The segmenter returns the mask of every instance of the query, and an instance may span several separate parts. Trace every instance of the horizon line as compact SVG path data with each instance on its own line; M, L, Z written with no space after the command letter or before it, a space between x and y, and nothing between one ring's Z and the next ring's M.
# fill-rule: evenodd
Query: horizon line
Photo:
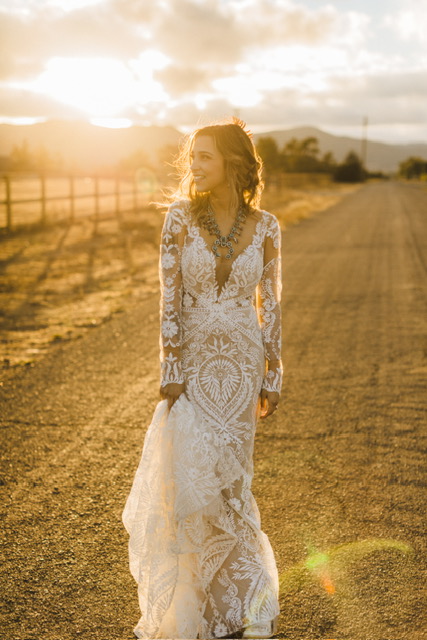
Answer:
M48 117L15 117L0 116L0 125L6 125L19 127L30 126L52 122L87 124L106 129L123 129L135 127L151 128L172 128L185 135L196 129L198 125L179 125L165 122L161 123L142 120L136 121L129 118L122 118ZM338 138L349 138L361 141L363 134L362 125L342 125L337 128L348 132L338 133L322 125L304 124L288 125L277 123L270 124L258 124L250 125L251 132L255 135L306 128L316 130ZM412 140L400 141L367 137L368 142L393 146L427 145L427 140ZM350 134L348 130L360 128L360 135Z

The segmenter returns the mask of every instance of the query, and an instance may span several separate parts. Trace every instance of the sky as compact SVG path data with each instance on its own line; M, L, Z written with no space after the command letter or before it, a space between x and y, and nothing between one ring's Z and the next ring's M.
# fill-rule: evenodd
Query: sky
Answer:
M336 134L360 136L365 118L370 139L388 142L427 142L427 0L237 0L0 0L0 122L25 123L48 119L86 119L105 126L150 125L172 125L184 131L228 115L239 115L254 132L310 125Z

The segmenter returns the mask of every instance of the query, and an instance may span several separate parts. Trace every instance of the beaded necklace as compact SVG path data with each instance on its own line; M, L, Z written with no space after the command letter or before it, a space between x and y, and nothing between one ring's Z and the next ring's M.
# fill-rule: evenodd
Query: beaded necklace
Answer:
M200 222L202 227L206 229L210 235L217 237L212 246L212 251L217 258L222 257L218 250L219 247L227 249L226 259L230 259L234 253L234 249L232 245L232 240L236 245L238 242L237 236L241 235L242 228L247 216L247 212L240 206L237 213L232 227L228 235L223 236L218 225L213 210L209 201L206 215L201 218Z

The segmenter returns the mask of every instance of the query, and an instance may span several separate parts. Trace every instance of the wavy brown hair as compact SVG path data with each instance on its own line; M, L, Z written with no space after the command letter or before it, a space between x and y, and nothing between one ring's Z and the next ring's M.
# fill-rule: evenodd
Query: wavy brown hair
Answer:
M191 163L190 158L195 139L201 136L211 136L216 147L224 159L226 177L231 189L231 210L237 210L242 205L248 212L259 208L264 183L262 177L262 160L258 154L252 139L252 135L246 128L246 124L238 118L232 118L196 129L185 141L175 163L180 179L179 185L173 197L177 199L184 198L190 200L190 211L194 219L198 220L206 211L209 194L197 192L195 184L190 167Z

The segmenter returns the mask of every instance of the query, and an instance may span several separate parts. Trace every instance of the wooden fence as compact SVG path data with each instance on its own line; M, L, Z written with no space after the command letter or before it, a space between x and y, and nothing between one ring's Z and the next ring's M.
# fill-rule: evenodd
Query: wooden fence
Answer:
M1 177L0 194L0 228L9 231L18 227L34 224L46 224L63 220L74 221L77 217L92 216L97 219L101 216L111 214L119 215L127 211L137 212L142 206L147 206L158 190L156 177L148 171L138 171L133 177L125 176L104 177L100 176L56 176L41 174L5 174Z

